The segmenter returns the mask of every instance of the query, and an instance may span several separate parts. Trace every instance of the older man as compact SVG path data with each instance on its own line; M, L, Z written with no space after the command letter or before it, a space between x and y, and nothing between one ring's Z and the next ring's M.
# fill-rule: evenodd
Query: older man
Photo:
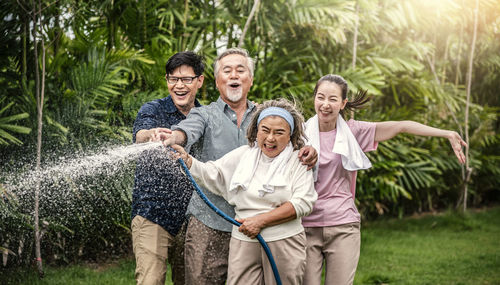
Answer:
M205 106L191 110L187 118L172 128L172 134L162 133L157 137L167 144L180 144L189 147L200 140L202 146L201 154L197 158L201 161L217 160L232 150L248 143L246 136L246 130L251 120L251 116L255 110L255 105L246 99L253 82L254 63L245 49L231 48L219 55L216 60L214 70L216 85L220 95L217 101ZM185 251L186 284L225 284L227 276L228 254L232 225L212 211L196 193L192 196L188 209L190 217L186 234ZM216 206L230 216L234 216L234 209L222 197L211 194L207 190L206 195ZM313 148L300 151L308 165L314 165L317 155Z

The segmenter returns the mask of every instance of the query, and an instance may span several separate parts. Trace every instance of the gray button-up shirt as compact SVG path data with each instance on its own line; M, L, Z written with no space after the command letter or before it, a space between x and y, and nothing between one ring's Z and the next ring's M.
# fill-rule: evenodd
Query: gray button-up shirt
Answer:
M247 109L243 117L240 127L237 126L237 117L235 112L219 97L217 101L205 106L192 109L185 120L181 121L178 125L172 127L172 130L181 130L187 135L186 148L189 148L197 142L202 142L195 145L201 145L200 155L196 158L202 162L217 160L229 152L239 147L248 143L246 136L246 131L255 110L255 105L247 100ZM232 225L210 209L195 191L190 201L187 211L207 226L214 229L231 233ZM235 214L233 206L229 205L222 197L205 190L204 192L210 201L221 210L233 218Z

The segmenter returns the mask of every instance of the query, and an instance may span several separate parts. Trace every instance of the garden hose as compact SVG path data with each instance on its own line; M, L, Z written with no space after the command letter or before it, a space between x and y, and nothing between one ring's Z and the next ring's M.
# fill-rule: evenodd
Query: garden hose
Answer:
M208 206L220 216L229 222L239 227L241 224L216 207L207 197L195 181L185 163L181 158L178 158L179 163L181 164L186 174L192 183L196 190L199 195ZM258 240L262 246L266 254L271 265L276 282L278 285L282 284L276 264L269 248L267 244L260 234L258 234L257 237Z

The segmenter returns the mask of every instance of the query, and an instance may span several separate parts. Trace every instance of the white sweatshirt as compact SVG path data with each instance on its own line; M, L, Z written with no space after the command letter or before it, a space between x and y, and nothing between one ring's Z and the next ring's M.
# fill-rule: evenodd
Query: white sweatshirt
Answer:
M281 224L265 228L260 233L266 241L277 241L295 235L303 231L300 218L311 213L313 205L317 198L317 194L314 187L313 171L307 171L307 166L302 165L298 158L298 151L294 151L287 163L285 172L287 177L287 185L275 189L274 193L268 193L260 198L258 190L262 188L266 175L273 158L269 158L262 154L253 178L247 190L240 190L228 191L231 179L239 163L248 163L241 160L245 153L251 149L249 146L242 146L228 153L218 160L203 163L193 158L192 165L190 171L196 181L204 186L210 191L225 198L230 204L235 206L236 218L247 218L271 211L287 201L291 203L296 211L297 219ZM238 231L238 227L233 226L232 236L240 240L257 242L256 238L252 239Z

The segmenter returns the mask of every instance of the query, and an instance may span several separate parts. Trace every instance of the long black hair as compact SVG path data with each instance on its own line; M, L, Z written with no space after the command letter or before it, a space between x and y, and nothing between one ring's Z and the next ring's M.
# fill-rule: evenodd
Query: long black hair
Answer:
M342 100L345 100L349 91L347 82L342 76L333 74L325 75L318 80L314 89L314 97L316 96L319 86L325 81L334 83L338 85L341 89L342 93ZM354 96L353 100L348 101L345 106L343 110L340 110L340 114L344 117L345 112L351 110L359 109L363 107L363 105L367 103L371 98L367 96L367 90L359 90Z

